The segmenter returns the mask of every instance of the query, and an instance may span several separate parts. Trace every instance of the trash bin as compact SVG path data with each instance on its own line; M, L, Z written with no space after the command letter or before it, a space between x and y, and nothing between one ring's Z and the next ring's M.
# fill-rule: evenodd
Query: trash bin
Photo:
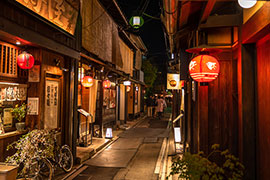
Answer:
M17 169L18 167L14 165L10 165L3 163L1 163L0 166L0 180L16 180L17 174Z

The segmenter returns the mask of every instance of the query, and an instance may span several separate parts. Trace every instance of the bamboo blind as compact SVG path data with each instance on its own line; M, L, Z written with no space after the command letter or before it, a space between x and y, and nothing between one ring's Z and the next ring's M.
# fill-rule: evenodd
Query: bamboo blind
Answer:
M12 77L17 77L17 57L20 51L21 50L17 47L0 41L0 74L1 76Z

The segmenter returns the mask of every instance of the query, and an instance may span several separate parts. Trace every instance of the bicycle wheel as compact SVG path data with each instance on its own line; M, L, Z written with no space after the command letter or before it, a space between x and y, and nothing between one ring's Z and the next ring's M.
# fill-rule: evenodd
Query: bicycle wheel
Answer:
M70 149L67 145L65 145L61 147L60 152L60 157L59 164L62 169L66 172L70 172L72 170L73 164L73 156Z
M48 159L44 158L45 159L41 159L34 161L33 162L29 170L29 177L34 180L51 180L53 175L53 169L51 164Z

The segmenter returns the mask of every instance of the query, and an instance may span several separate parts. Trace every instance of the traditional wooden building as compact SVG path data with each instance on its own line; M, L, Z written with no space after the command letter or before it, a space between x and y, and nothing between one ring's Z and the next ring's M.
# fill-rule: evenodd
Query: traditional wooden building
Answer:
M96 136L103 137L104 134L107 127L113 127L114 125L126 122L128 110L126 105L128 98L126 88L123 84L123 81L128 80L138 83L140 83L140 81L133 79L133 74L134 58L138 48L130 36L125 30L128 26L128 22L115 1L100 0L88 1L84 0L82 3L82 8L81 12L82 16L82 40L81 61L82 67L84 70L88 69L89 73L95 80L98 83L94 91L92 87L88 89L83 87L78 89L83 93L79 94L79 100L81 97L81 107L90 112L94 117L93 131ZM103 85L106 80L111 81L111 86L108 88ZM96 97L96 104L90 103L90 97Z
M220 144L223 149L228 149L234 154L238 156L245 165L245 179L268 179L269 175L268 169L270 160L267 154L270 148L270 144L268 140L270 136L269 131L268 113L270 108L268 92L269 84L267 80L269 69L269 58L270 40L269 36L270 14L269 2L265 1L258 1L255 6L247 9L240 7L237 1L190 1L186 2L170 0L163 0L164 11L163 18L167 31L168 39L170 46L170 53L179 53L181 76L186 81L185 88L185 118L184 123L185 137L185 141L189 146L189 151L194 152L203 151L208 154L213 144ZM206 86L193 80L188 74L188 64L195 54L187 53L187 49L200 47L205 48L216 48L223 51L214 55L218 59L220 66L220 72L216 80L209 82Z
M4 161L6 156L11 153L6 153L6 146L17 139L27 131L16 131L14 126L15 122L9 110L13 108L17 104L27 103L31 110L27 114L25 120L27 129L59 129L61 142L70 145L74 152L76 140L73 135L76 131L73 122L76 121L77 112L75 108L77 103L75 98L77 83L77 69L77 62L80 57L80 43L76 40L80 38L80 27L77 23L77 19L79 14L79 1L74 1L64 0L60 5L59 1L38 1L10 0L10 1L0 1L1 10L0 15L0 73L1 98L0 102L1 106L1 117L3 128L5 132L0 134L0 161ZM24 51L32 55L35 60L32 68L28 70L17 65L17 56Z

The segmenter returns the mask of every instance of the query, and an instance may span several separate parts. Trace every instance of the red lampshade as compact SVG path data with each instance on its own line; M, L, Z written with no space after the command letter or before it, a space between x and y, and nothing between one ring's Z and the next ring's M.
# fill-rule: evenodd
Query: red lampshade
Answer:
M82 81L82 85L85 87L92 87L94 82L92 77L88 76L85 76Z
M220 66L218 61L215 57L208 55L198 55L198 56L192 59L189 65L189 71L191 76L195 81L200 82L208 82L212 81L217 78L218 75L220 70Z
M111 86L111 82L108 80L104 80L103 83L103 87L106 88L110 88Z
M126 91L129 92L130 92L131 88L130 86L126 86Z
M34 57L30 54L24 51L24 52L17 56L17 62L18 66L22 69L31 69L33 67L34 63Z

